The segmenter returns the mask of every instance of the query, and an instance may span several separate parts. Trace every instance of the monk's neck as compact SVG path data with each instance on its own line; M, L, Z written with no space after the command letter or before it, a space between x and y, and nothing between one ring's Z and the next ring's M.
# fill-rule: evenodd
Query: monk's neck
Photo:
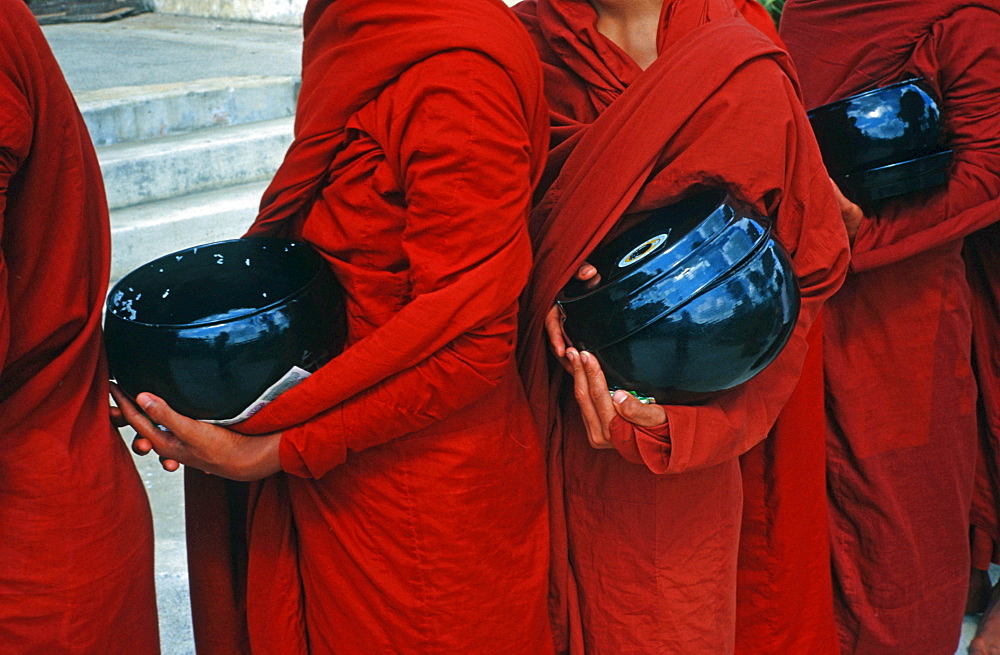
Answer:
M663 0L590 0L598 16L596 26L599 32L612 41L631 57L642 69L646 69L657 58L657 34Z

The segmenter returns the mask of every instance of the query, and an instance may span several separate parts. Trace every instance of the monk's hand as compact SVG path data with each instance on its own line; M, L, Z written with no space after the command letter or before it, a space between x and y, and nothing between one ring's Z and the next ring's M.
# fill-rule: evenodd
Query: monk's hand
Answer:
M584 262L578 270L575 277L579 280L586 282L585 287L588 289L593 289L600 283L601 277L594 266L586 262Z
M174 470L178 463L233 480L246 481L258 480L281 471L278 450L281 433L248 437L223 427L195 420L177 413L162 399L150 393L139 393L135 401L142 407L142 411L116 386L112 384L112 395L125 418L138 435L132 449L151 449L157 452L166 470ZM149 444L140 444L143 439ZM168 467L173 462L173 468Z
M132 449L135 454L141 456L147 456L153 449L151 442L147 439L138 435L133 438ZM112 424L119 429L130 425L124 414L121 408L112 404L109 408L109 412ZM180 468L180 463L176 461L160 456L159 460L162 467L169 472L174 472ZM113 399L116 392L123 396L124 394L114 382L110 382Z
M550 348L566 371L572 373L572 365L566 357L566 350L570 341L564 330L563 324L565 316L557 303L548 312L545 319L545 327L549 340ZM586 282L587 289L595 287L601 279L596 268L592 265L585 262L578 270L575 275L575 279Z
M109 417L112 424L115 428L120 428L125 427L128 423L120 409L120 408L114 405L109 405Z
M570 363L566 356L567 345L569 341L563 327L564 315L559 305L555 304L550 309L545 318L545 329L547 333L551 350L565 370L572 373L572 368Z
M861 208L846 197L841 191L835 182L831 178L831 182L847 232L850 244L853 245L862 220L864 218L864 214Z
M109 405L109 416L113 426L118 429L128 426L129 424L122 411L117 405ZM144 438L137 437L133 439L132 449L137 455L144 456L153 450L150 442ZM178 462L160 456L159 461L164 469L171 472L176 471L180 465Z
M653 404L646 405L624 390L617 390L612 397L602 370L594 354L587 352L578 352L572 348L568 348L566 357L571 362L574 381L574 394L580 408L591 446L600 449L614 448L610 427L612 420L617 416L636 425L644 427L651 427L663 424L666 420L666 413L661 406Z

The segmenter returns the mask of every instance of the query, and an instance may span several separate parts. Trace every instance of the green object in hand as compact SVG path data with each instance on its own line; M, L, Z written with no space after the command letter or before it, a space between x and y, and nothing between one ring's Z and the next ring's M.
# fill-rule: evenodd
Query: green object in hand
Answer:
M638 399L641 403L646 404L656 404L655 398L649 396L645 396L631 390L624 390ZM619 389L611 389L610 392L612 396Z

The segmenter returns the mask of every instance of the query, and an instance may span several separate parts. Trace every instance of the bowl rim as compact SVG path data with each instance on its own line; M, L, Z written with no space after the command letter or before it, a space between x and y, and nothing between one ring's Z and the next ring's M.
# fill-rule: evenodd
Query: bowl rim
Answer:
M947 161L944 165L940 166L941 169L947 168L950 164L954 154L952 149L944 148L935 152L915 157L902 161L870 168L861 169L838 176L843 178L856 179L869 174L889 171L911 165L918 162L932 163L936 160Z
M640 326L627 333L607 342L592 347L593 352L597 352L626 340L641 332L666 317L687 306L699 297L719 287L725 281L717 279L697 289L696 293L679 304L660 312ZM736 272L744 270L767 249L772 248L782 253L789 263L788 269L792 276L795 283L794 288L798 289L798 278L791 265L791 258L785 251L783 246L768 232L768 237L759 243L730 270ZM801 291L794 294L801 304Z
M325 268L330 268L325 260L315 247L305 241L276 237L255 236L230 239L196 245L169 253L154 259L134 269L120 279L108 292L105 304L106 318L112 318L127 324L151 328L178 329L222 325L244 319L265 312L299 297L317 283ZM117 315L111 308L113 294L131 275L163 259L204 248L249 240L269 240L297 246L308 246L307 250L317 257L323 265L318 268L309 280L293 293L262 307L243 313L217 320L185 323L153 323L130 319Z
M747 217L756 221L763 229L760 237L744 255L732 265L728 272L733 273L745 269L767 249L774 248L788 261L788 268L798 287L798 278L791 264L791 259L784 247L774 236L770 218L755 215ZM698 297L713 290L724 282L720 279L714 279L699 285L695 291L681 303L665 309L639 326L616 337L589 347L595 351L612 346L646 329L651 325L687 306ZM590 298L596 292L607 287L591 290L585 295L575 297L568 301L563 301L557 295L557 303L561 306L586 298ZM635 290L637 294L655 282L651 280Z
M823 104L808 110L806 115L811 119L815 115L826 112L840 105L844 105L875 94L906 85L912 85L916 86L926 93L937 106L938 100L930 91L929 85L924 77L919 76L915 76L887 85L878 87L847 96L843 98Z
M588 299L600 294L609 292L612 287L623 285L632 278L638 275L641 268L637 267L616 278L612 282L589 289L580 294L571 296L566 295L565 289L569 282L561 287L555 300L561 304L571 304ZM684 200L692 199L702 195L706 197L716 196L717 200L706 214L699 224L700 225L714 216L724 207L728 207L734 214L739 213L734 205L730 194L724 190L716 189L710 189L688 196L674 204L678 204ZM668 271L673 271L680 267L694 256L694 251L678 260ZM637 293L654 281L650 281L632 290ZM712 236L707 243L719 237L721 232Z

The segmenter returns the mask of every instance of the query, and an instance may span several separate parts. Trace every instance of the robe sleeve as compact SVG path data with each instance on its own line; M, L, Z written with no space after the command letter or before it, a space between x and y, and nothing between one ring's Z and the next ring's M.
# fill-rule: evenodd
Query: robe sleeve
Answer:
M402 238L410 269L412 299L396 316L356 344L369 351L375 342L391 356L394 344L405 343L425 333L445 334L464 322L466 329L419 363L399 371L309 421L284 431L279 450L284 471L304 477L319 477L344 461L348 452L362 450L430 426L487 395L505 376L517 375L512 363L516 331L517 299L530 269L530 246L525 225L530 194L530 144L526 121L511 80L495 63L481 55L448 52L412 67L380 100L378 136L388 163L402 184L408 218Z
M954 152L954 161L947 185L939 189L892 200L863 221L856 238L853 250L852 270L862 271L892 263L966 236L1000 218L1000 204L985 212L983 205L1000 197L1000 45L1000 14L985 8L971 7L957 12L933 26L928 47L918 47L915 56L916 67L936 70L943 97L943 113L947 126L949 144Z
M778 357L754 378L703 403L687 405L663 405L668 422L653 428L641 428L623 421L612 425L612 441L625 458L643 464L654 473L671 474L714 466L743 454L766 436L797 383L808 348L807 337L823 303L841 286L848 269L848 246L845 228L807 119L792 83L784 76L775 75L768 62L754 62L728 80L726 92L701 108L694 120L709 122L713 142L742 145L737 157L731 149L699 153L699 161L711 166L721 180L729 181L735 193L766 215L776 216L771 232L790 254L801 292L801 309L791 337ZM714 112L724 112L726 121L715 120ZM760 120L761 111L768 111L768 120Z
M32 122L25 97L14 82L0 66L0 245L6 229L6 213L9 185L30 149ZM5 252L0 248L0 373L3 369L9 345L9 335L10 312L7 294L7 280L8 272Z

